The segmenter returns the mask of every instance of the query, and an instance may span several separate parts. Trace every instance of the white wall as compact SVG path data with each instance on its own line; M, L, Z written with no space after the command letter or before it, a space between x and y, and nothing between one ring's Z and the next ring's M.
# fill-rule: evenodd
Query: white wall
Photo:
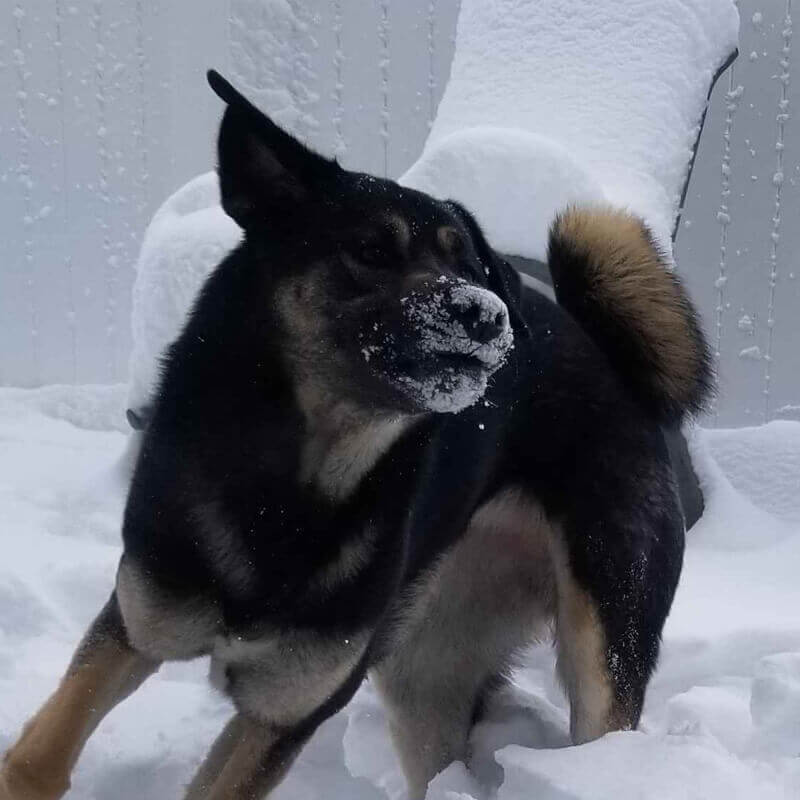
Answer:
M797 89L800 76L800 5L794 0L796 36L792 36L792 0L741 0L740 55L732 70L720 79L708 115L677 241L676 258L704 315L705 327L717 355L720 393L712 419L719 425L757 424L776 417L800 419L800 96Z
M202 3L193 0L5 0L0 15L0 384L124 380L130 340L128 325L133 264L144 225L161 200L190 177L211 168L220 104L205 86L204 69L217 66L285 126L348 166L391 176L400 175L417 157L448 75L459 0L232 0ZM800 416L800 347L800 123L790 118L799 103L790 77L797 72L784 18L792 0L742 0L742 53L731 79L723 76L712 103L678 239L677 258L701 307L719 362L723 390L714 418L721 424L745 424L779 416ZM776 118L785 99L790 117L781 130ZM783 184L775 185L780 140ZM776 199L780 202L779 222L774 222Z
M203 85L203 70L208 63L224 63L227 56L226 14L207 3L202 14L180 14L200 4L165 0L6 0L0 7L0 238L3 260L0 269L0 383L26 385L46 383L124 380L130 337L128 325L133 264L145 224L161 200L189 177L210 167L218 106Z
M201 3L196 0L7 0L0 5L0 269L0 384L33 385L49 382L124 381L130 344L129 319L132 270L144 226L161 201L189 178L214 166L213 143L222 106L205 84L205 69L214 66L225 73L282 123L324 151L337 153L346 165L396 177L410 165L420 151L449 70L458 0L329 0L233 0Z

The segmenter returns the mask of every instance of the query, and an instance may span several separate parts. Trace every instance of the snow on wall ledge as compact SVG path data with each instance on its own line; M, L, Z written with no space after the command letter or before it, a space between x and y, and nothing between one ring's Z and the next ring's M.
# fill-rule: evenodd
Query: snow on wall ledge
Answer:
M645 217L663 243L668 244L707 94L714 73L736 47L739 18L733 0L631 0L625 3L590 0L495 0L462 0L451 76L420 163L405 177L411 179L434 170L444 182L440 193L447 193L452 185L462 193L453 197L473 209L495 243L505 242L522 221L513 218L532 213L528 203L518 204L516 192L505 198L488 193L487 197L502 203L490 213L482 181L493 165L502 171L493 173L493 184L519 182L516 160L496 161L497 142L483 135L487 165L475 168L471 182L462 167L453 182L435 165L443 160L442 148L464 148L464 140L451 138L456 131L496 124L539 135L537 150L543 148L542 139L551 141L550 156L558 145L567 156L564 180L581 168L585 185L598 184L609 203L627 207ZM538 235L525 239L525 251L509 248L517 254L541 258L544 254ZM519 133L509 131L506 144L519 150ZM530 196L551 186L549 179L540 187L534 179ZM470 164L480 165L478 154L473 153Z

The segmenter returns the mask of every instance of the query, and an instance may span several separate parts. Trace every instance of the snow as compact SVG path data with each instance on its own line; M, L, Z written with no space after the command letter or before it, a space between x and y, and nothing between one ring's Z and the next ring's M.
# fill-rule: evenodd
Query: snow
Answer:
M544 259L548 228L556 213L570 204L600 204L606 199L599 182L576 161L565 147L546 138L518 129L480 126L451 133L427 148L421 159L399 179L401 184L430 194L440 199L455 199L463 203L476 217L489 236L493 246L501 252Z
M146 230L136 270L132 302L132 350L129 365L129 407L136 409L146 405L157 376L160 356L179 333L188 310L206 276L241 239L241 230L221 209L218 178L215 172L208 172L195 178L169 197L159 209Z
M615 733L581 747L568 746L568 710L553 674L554 656L549 645L534 647L524 656L511 688L496 699L474 732L472 772L456 763L435 779L428 800L484 800L493 792L497 800L748 800L786 800L800 796L800 583L800 422L778 421L759 428L693 432L689 445L707 497L707 512L690 535L683 576L665 633L662 658L649 690L640 732ZM124 435L125 385L0 389L0 618L0 751L15 737L23 721L55 686L81 633L110 591L120 550L119 530L129 463L130 442ZM74 775L74 800L180 796L180 789L231 712L228 703L207 685L205 661L168 665L109 716L90 741ZM280 800L400 800L403 781L374 689L367 682L347 709L322 727L274 796Z
M578 181L577 198L601 196L612 204L629 208L645 217L663 243L668 244L706 97L714 73L736 47L739 19L733 0L634 0L624 3L589 0L495 0L462 0L451 76L420 161L406 175L403 181L438 195L449 195L473 210L496 246L519 255L541 259L545 255L541 231L518 235L528 225L542 227L560 207L564 189L557 184ZM465 159L454 167L457 153Z

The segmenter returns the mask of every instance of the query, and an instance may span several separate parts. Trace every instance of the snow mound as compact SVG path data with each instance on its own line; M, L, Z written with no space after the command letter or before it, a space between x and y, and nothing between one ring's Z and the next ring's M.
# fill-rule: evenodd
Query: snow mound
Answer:
M0 395L0 413L7 418L28 416L34 410L54 419L64 420L79 428L92 430L129 432L130 428L125 417L125 404L128 387L124 384L102 385L54 385L43 386L33 390L5 387Z
M799 422L783 422L741 431L694 431L690 445L708 497L706 514L691 535L674 609L667 624L661 661L649 689L640 732L616 733L581 747L569 746L569 709L554 676L554 653L547 644L534 647L522 657L511 686L491 702L486 718L473 730L471 771L455 763L434 779L427 800L677 800L787 800L800 796L800 587L796 575L800 557L799 491L790 503L790 487L798 484ZM120 465L127 439L110 425L108 409L122 402L120 387L49 387L39 390L0 389L0 603L0 752L15 738L24 720L55 686L79 637L110 592L120 551L119 532L128 474ZM206 684L207 661L167 665L107 718L89 742L75 774L70 798L85 800L181 797L181 789L233 709ZM321 727L275 794L276 800L402 800L406 790L375 689L367 682L346 709Z
M709 452L722 471L729 475L732 488L766 511L788 522L800 523L800 427L790 421L776 420L766 425L732 430L717 429L707 437Z
M646 798L650 800L711 800L715 798L730 800L787 800L788 796L772 775L764 776L744 763L734 761L727 750L712 739L691 733L657 735L630 732L609 734L602 739L577 748L538 751L534 760L529 751L511 746L498 755L505 772L505 779L496 800L520 800L534 796L539 800L560 800L630 798Z
M474 182L455 180L453 197L478 213L492 242L506 251L542 259L541 237L523 235L518 244L526 248L525 253L504 237L508 231L548 223L533 217L532 199L557 178L556 149L570 156L557 158L565 178L574 176L577 164L613 205L629 208L644 217L664 244L668 244L712 76L736 47L739 22L734 0L637 0L625 3L551 0L462 0L451 75L421 160L423 165L444 162L441 148L466 148L464 138L450 138L458 132L501 124L510 130L504 137L481 135L472 144L470 158L473 163L480 161L479 149L485 149L487 164L495 163L502 173L480 168L473 170ZM529 167L539 158L549 164L542 187L537 186L534 171L517 176L515 159L497 160L494 152L500 144L522 150L519 130L538 135L530 143ZM526 202L517 202L516 187L506 198L494 188L501 184L517 187L520 179L531 187ZM450 191L446 171L418 164L408 173L412 178L429 169L443 182L442 193ZM490 217L485 215L484 195L501 201ZM440 193L428 179L426 190Z
M169 197L158 210L147 228L137 264L132 301L132 333L133 343L129 366L130 387L127 406L136 409L146 405L158 375L159 359L168 345L176 338L204 279L238 243L241 237L241 229L222 211L217 174L209 172L195 178Z
M421 158L399 180L400 184L425 192L442 200L453 199L463 202L474 215L496 249L505 253L541 259L545 257L548 227L557 213L569 204L601 205L605 199L602 188L592 175L573 158L568 150L556 142L522 130L483 126L454 132L428 147Z

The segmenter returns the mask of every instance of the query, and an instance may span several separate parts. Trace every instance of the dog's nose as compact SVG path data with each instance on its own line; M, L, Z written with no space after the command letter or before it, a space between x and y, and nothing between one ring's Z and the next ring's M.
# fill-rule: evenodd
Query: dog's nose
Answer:
M509 329L509 316L505 305L494 293L475 287L456 286L451 293L451 312L455 320L460 323L471 340L477 343L486 344L507 333Z
M456 308L456 318L464 327L468 335L473 341L483 344L491 342L503 334L508 329L508 315L505 308L487 313L486 309L477 303L465 309Z

